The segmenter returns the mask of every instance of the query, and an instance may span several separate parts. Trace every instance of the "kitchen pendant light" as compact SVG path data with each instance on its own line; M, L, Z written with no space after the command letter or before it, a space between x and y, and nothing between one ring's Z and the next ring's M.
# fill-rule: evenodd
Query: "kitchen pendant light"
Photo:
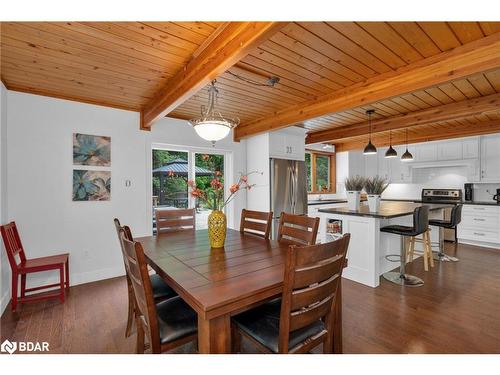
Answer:
M406 128L406 149L405 154L404 152L401 158L401 162L402 161L406 162L414 160L413 159L413 155L408 151L408 128Z
M376 147L372 144L371 139L372 126L371 123L371 115L376 111L372 109L369 110L367 110L366 113L368 117L369 125L369 142L364 149L363 154L366 155L372 155L377 153L377 151Z
M211 142L213 146L217 140L218 141L224 138L229 134L230 130L236 127L239 123L239 119L226 118L222 116L220 112L215 109L218 96L218 91L215 85L216 81L214 79L208 89L209 96L208 101L208 106L206 109L202 105L201 112L201 117L189 121L199 136L204 139Z
M397 153L395 149L392 146L392 131L390 131L390 146L388 150L387 150L385 154L385 158L393 158L397 157Z

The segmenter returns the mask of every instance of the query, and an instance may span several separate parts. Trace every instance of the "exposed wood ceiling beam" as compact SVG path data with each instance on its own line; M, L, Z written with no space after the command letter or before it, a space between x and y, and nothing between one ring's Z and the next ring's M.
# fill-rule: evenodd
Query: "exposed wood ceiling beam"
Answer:
M486 112L500 109L500 93L487 96L463 101L430 108L401 115L372 121L372 133L375 133L399 129L450 120L477 115ZM306 141L308 144L312 143L327 142L331 141L337 143L342 139L363 135L369 133L369 122L362 122L308 134Z
M267 131L278 129L310 119L368 104L381 100L426 88L481 72L492 70L500 66L500 32L458 47L452 50L425 59L398 69L320 97L314 100L303 102L272 114L263 118L241 125L236 130L234 139L239 139Z
M472 124L464 124L453 126L442 125L444 131L437 131L434 127L430 127L418 130L418 133L413 134L409 133L408 138L408 143L416 143L456 138L478 135L490 134L500 132L500 120L493 120L489 121L479 122ZM355 150L362 149L366 146L366 140L347 140L344 142L335 144L335 148L336 152ZM378 147L389 146L389 134L380 134L372 137L372 142ZM399 135L393 135L392 140L393 145L405 144L406 141L404 133Z
M147 104L141 113L141 129L149 129L153 122L166 115L189 98L194 94L244 57L253 49L280 29L284 24L277 22L228 22L220 29L216 30L214 37L206 44L196 52L193 58L179 73L169 80L167 86L158 93L151 102Z

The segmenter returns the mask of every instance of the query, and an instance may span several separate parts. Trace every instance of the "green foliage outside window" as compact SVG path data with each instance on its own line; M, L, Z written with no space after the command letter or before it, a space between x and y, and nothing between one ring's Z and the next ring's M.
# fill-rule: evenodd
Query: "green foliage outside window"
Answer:
M329 156L317 155L316 158L316 190L321 192L322 191L328 191L330 183L329 178L330 160Z

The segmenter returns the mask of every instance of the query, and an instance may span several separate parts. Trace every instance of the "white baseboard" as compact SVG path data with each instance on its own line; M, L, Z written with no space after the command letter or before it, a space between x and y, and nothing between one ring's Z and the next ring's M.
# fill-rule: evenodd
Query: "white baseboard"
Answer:
M124 267L122 264L121 266L79 273L75 274L70 272L70 286L74 286L121 276L125 275ZM10 292L10 284L7 289L3 294L1 298L0 311L0 316L3 314L10 300L11 293ZM59 275L50 276L50 277L36 279L36 285L52 284L59 282ZM31 287L28 276L27 287Z

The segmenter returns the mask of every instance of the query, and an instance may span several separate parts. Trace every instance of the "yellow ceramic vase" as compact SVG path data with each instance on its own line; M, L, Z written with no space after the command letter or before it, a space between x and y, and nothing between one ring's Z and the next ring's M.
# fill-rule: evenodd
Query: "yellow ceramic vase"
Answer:
M226 231L227 223L226 216L223 212L218 210L214 210L209 214L208 219L208 231L210 244L211 248L220 248L224 247L225 240L226 236Z

